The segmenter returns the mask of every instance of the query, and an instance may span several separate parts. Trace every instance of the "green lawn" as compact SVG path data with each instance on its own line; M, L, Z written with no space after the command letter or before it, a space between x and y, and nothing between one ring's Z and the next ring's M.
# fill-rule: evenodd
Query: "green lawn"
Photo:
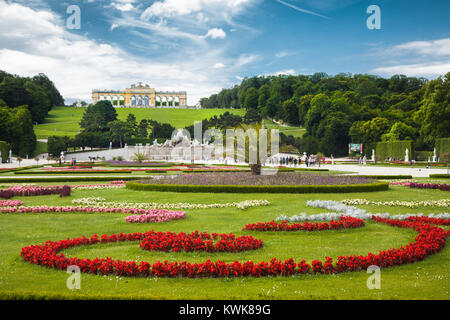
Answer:
M268 221L274 219L281 214L293 215L302 212L313 214L325 212L325 210L306 207L305 202L310 199L339 200L350 198L365 198L371 200L427 200L447 198L449 192L416 189L394 186L389 191L381 192L346 194L224 194L144 192L121 189L97 190L74 190L70 198L61 198L55 195L35 197L20 197L28 205L69 205L73 199L91 196L105 197L108 201L161 202L221 203L253 199L266 199L272 202L270 206L253 208L243 211L233 208L187 210L187 219L159 224L130 224L124 221L126 214L5 214L0 217L0 297L28 294L37 297L73 297L94 298L99 297L181 299L391 299L449 299L450 250L447 245L443 251L417 263L381 270L381 290L370 290L365 286L369 275L364 272L347 273L335 275L305 275L289 277L276 277L223 279L211 278L196 279L134 278L81 274L81 290L72 292L66 288L67 273L30 264L23 261L19 254L23 246L84 235L138 232L154 229L160 231L190 232L195 230L224 233L232 232L237 235L249 234L264 240L264 248L240 253L160 253L141 250L138 242L114 243L72 248L64 251L65 255L83 258L108 257L139 261L174 260L203 261L207 259L231 261L240 260L268 261L272 258L304 260L322 259L326 256L335 258L340 255L363 254L405 245L414 240L416 233L409 229L402 229L369 222L360 229L308 233L304 232L243 232L242 227L248 223ZM420 212L433 213L447 212L449 208L430 208L410 209L399 207L361 206L373 212L406 213Z
M178 128L183 128L192 124L196 121L200 121L204 119L219 115L228 111L234 114L244 115L244 110L240 109L168 109L146 108L116 108L120 120L125 120L129 113L133 113L136 117L138 122L142 119L150 119L165 123L169 123ZM35 132L38 139L44 139L51 135L66 136L74 136L79 133L80 128L79 123L86 108L62 107L54 107L49 113L44 123L35 126Z
M297 138L298 137L302 137L306 133L306 129L302 127L290 126L281 126L267 119L264 119L264 123L265 127L269 129L273 129L277 128L283 133L288 136L291 135Z

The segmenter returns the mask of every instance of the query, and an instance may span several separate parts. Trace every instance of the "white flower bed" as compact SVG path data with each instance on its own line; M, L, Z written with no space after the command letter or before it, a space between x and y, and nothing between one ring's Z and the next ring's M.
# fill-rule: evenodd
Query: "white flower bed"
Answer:
M72 203L82 206L84 206L96 208L100 207L107 208L114 208L118 207L125 208L154 209L198 209L221 208L235 207L239 209L244 210L251 207L261 206L265 206L270 205L270 202L266 200L247 200L239 202L226 203L222 204L206 204L176 203L157 203L153 202L149 203L136 203L124 201L118 202L107 202L106 199L98 197L91 197L89 198L84 198L72 200Z
M401 206L410 208L425 207L441 207L445 208L450 207L450 199L431 200L419 201L401 201L397 200L393 201L374 201L363 199L346 199L341 202L347 205L365 205L388 206Z
M373 215L378 217L402 220L414 216L423 216L423 213L414 214L412 213L393 215L392 216L388 213L380 213L372 214L363 209L358 208L353 206L349 206L340 202L324 200L309 200L306 204L311 207L321 208L333 211L335 212L308 215L306 212L291 216L281 215L275 219L278 221L303 222L308 221L327 221L336 220L343 215L366 220L370 220ZM431 218L439 218L450 219L450 213L432 214L434 213L426 215Z

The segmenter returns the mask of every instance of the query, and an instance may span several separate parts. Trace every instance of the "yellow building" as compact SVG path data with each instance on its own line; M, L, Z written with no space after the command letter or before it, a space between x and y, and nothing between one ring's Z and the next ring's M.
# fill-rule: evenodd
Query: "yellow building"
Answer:
M187 94L185 91L169 92L171 91L163 92L158 92L147 84L143 84L140 82L137 84L132 84L131 87L124 90L100 90L94 89L92 92L92 100L93 104L97 103L98 101L105 100L111 101L112 105L116 107L130 107L153 108L158 107L165 108L163 107L183 108L187 107Z

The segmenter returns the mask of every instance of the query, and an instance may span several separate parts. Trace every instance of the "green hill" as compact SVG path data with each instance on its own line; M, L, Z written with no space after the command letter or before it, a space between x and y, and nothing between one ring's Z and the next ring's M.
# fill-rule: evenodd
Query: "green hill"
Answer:
M138 122L142 119L151 119L163 123L169 123L177 128L183 128L192 124L196 121L200 121L207 118L222 114L228 111L231 113L243 116L245 112L243 109L172 109L140 108L117 108L119 119L124 120L130 112L135 115ZM34 130L38 139L45 139L49 136L57 135L58 136L67 136L72 137L79 133L80 128L79 123L86 108L62 107L55 107L50 111L43 124L35 125Z

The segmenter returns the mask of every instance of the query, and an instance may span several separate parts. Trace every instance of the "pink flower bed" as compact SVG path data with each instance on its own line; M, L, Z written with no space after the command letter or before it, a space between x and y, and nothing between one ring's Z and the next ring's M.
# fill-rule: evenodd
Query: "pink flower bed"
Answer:
M36 206L26 207L23 206L19 207L0 207L0 213L118 213L137 214L141 215L148 214L154 214L155 209L147 210L149 209L127 208L102 208L104 207L96 208L89 207L71 206L66 206L62 207L54 206ZM181 216L181 213L177 213L178 216ZM168 211L166 210L159 210L162 211Z
M126 221L132 223L151 223L156 222L156 223L169 221L174 220L185 219L185 211L172 211L166 210L154 209L149 211L151 212L145 214L137 215L132 215L125 218Z
M20 200L0 200L0 207L11 207L20 206L24 204L24 202Z

